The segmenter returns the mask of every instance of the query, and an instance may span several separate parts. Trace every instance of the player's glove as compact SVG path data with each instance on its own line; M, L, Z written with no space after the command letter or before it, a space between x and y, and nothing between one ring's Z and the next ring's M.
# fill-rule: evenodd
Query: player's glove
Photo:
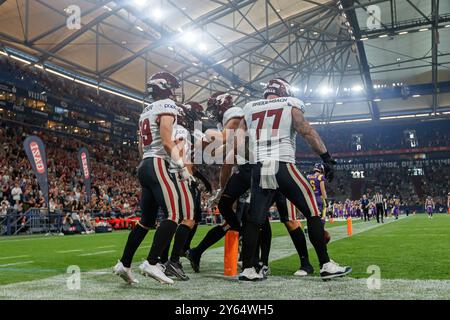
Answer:
M328 182L331 182L333 180L334 176L334 165L337 164L337 161L331 157L331 155L327 152L320 156L323 162L324 166L324 170L325 178L326 178Z
M213 207L217 205L222 195L223 191L223 189L218 189L215 194L210 200L209 205L209 207Z
M179 173L181 182L182 181L187 181L189 185L197 180L194 178L186 167L183 167L181 171Z
M181 159L180 159L174 163L176 167L177 167L180 169L179 174L180 180L183 181L187 181L189 185L192 182L196 181L194 177L191 174Z

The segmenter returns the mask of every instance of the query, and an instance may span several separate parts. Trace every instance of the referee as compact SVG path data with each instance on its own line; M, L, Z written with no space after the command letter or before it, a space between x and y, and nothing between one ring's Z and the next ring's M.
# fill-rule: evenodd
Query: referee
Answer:
M377 191L373 199L373 201L376 205L376 215L377 223L380 223L380 221L379 217L381 216L381 222L384 223L383 216L384 212L383 199L383 195L378 191Z

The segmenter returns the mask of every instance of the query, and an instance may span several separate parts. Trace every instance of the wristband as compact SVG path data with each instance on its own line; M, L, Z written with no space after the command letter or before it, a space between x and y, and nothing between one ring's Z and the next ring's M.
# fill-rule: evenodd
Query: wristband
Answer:
M330 162L330 161L332 158L330 154L328 153L330 152L327 152L320 155L320 156L323 162L326 163Z

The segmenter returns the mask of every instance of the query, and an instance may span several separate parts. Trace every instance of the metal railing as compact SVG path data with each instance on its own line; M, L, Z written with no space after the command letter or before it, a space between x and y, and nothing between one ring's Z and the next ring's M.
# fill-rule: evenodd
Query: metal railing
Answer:
M46 209L31 208L24 213L13 209L8 209L6 215L0 215L0 236L5 235L31 234L49 232L55 233L60 232L64 215L62 212L53 212L49 214Z

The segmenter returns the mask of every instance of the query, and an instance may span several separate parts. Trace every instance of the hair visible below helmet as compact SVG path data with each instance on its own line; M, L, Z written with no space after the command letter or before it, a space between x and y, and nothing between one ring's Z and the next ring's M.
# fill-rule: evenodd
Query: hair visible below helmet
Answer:
M266 100L269 95L275 95L279 97L289 97L293 96L290 84L285 80L281 78L278 78L270 80L265 89L264 94L264 100L265 98Z
M218 122L222 123L224 113L234 105L233 97L229 94L225 92L217 92L212 95L208 100L207 105L206 115L211 119Z
M314 166L314 172L324 173L324 168L323 164L319 163L316 163Z
M180 84L174 75L170 73L166 72L158 72L150 77L147 82L147 90L154 100L160 100L169 98L174 96L174 89L180 88Z
M188 103L184 104L188 124L187 128L192 131L194 130L194 123L197 121L201 121L204 116L204 110L202 105L196 102L186 102Z

